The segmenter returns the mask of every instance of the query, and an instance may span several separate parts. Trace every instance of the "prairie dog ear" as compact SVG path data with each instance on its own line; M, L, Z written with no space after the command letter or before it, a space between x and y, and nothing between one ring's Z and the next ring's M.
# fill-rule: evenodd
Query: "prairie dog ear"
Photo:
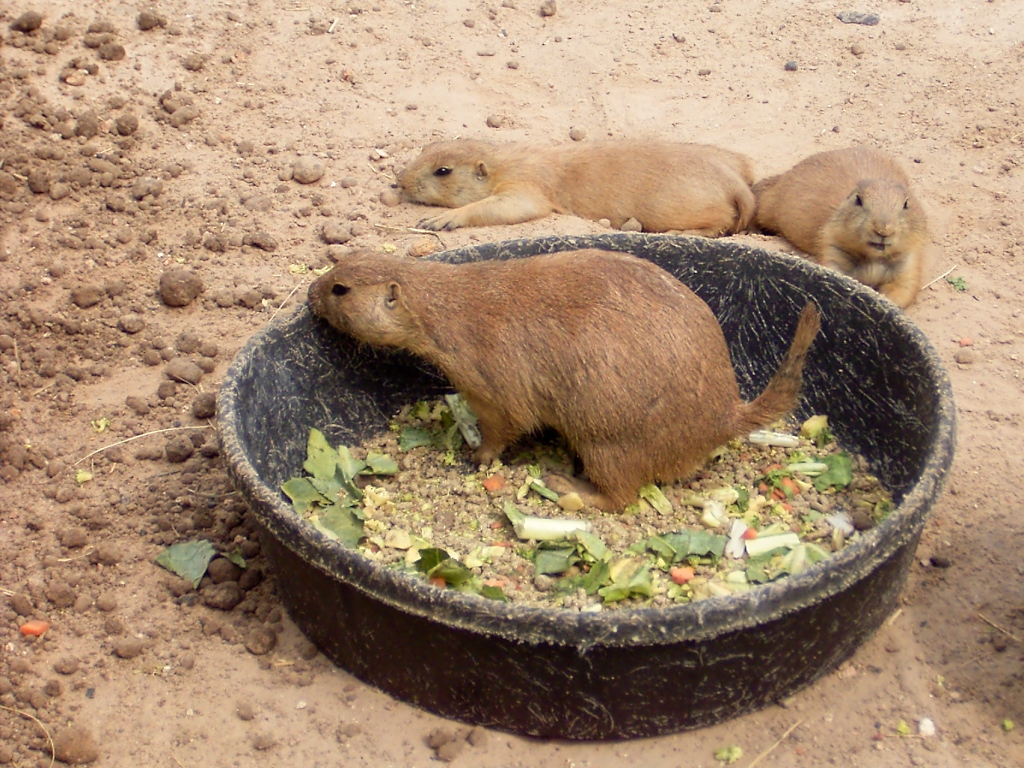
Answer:
M486 163L483 161L477 161L475 168L475 174L478 179L485 179L489 176L489 172Z
M393 308L397 303L401 297L401 286L396 282L391 282L386 286L385 299L385 303L389 308Z

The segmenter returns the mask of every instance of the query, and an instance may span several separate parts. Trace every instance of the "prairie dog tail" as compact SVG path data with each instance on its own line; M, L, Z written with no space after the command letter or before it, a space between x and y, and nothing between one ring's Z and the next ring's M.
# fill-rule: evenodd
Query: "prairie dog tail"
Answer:
M802 372L808 350L820 328L820 312L812 302L808 302L802 312L790 347L776 372L760 395L754 400L746 404L740 414L737 432L744 434L767 425L791 411L797 403L802 383Z

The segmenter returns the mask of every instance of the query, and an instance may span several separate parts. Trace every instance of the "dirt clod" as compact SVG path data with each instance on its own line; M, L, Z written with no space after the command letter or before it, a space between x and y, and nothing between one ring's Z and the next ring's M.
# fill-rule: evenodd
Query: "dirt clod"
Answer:
M164 449L167 460L172 463L179 464L184 462L191 457L195 450L195 448L191 440L185 436L179 435L169 439L165 444Z
M93 732L84 726L77 725L65 728L56 732L53 736L54 756L59 760L70 765L83 765L96 761L100 756L100 749Z
M162 301L167 305L173 307L183 307L191 304L204 288L202 280L196 274L184 269L176 268L165 271L161 276L159 283L159 294Z
M141 639L133 637L123 637L114 641L113 646L114 654L119 658L128 660L133 659L142 654L145 649L145 644Z
M320 160L311 156L303 156L295 162L292 169L292 173L294 180L304 184L310 184L314 183L322 178L326 171L326 165Z
M267 627L261 627L254 628L247 636L245 642L246 649L251 653L258 656L266 654L273 650L277 643L277 634Z
M137 17L136 22L139 29L143 31L148 31L158 27L164 28L167 27L167 19L158 13L153 9L147 9L140 12Z

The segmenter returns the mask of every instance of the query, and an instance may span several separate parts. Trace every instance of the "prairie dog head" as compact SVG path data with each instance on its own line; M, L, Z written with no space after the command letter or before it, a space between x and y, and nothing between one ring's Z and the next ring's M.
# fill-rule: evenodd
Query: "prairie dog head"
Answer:
M326 320L336 329L359 340L376 346L409 347L411 338L416 336L417 324L405 301L403 282L405 276L401 259L373 254L356 253L346 257L329 271L312 283L308 293L309 306L313 314Z
M844 238L851 247L848 252L860 257L862 261L888 260L899 259L903 255L902 241L907 236L922 232L924 227L923 215L916 201L905 186L897 181L886 179L872 179L859 182L837 211L836 218L844 231Z
M409 200L430 205L449 207L460 207L482 199L491 194L493 187L491 160L494 146L486 142L468 140L437 142L427 145L421 154L399 174L398 185Z

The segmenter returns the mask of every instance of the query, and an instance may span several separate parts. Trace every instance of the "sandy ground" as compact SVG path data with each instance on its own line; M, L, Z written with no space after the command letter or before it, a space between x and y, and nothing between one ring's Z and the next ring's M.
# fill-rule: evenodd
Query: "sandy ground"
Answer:
M1024 764L1021 518L1021 310L1024 15L1014 0L970 3L876 0L868 6L826 2L559 2L555 15L543 17L536 0L479 3L161 2L154 28L141 31L135 4L104 1L5 5L0 53L0 614L0 765L48 766L53 732L65 758L109 766L424 766L440 758L426 737L440 727L460 738L443 756L465 766L712 766L719 746L742 746L741 767L784 737L760 766L1006 766ZM402 232L427 210L388 199L395 172L428 141L455 136L567 143L574 127L589 139L646 135L719 144L751 155L761 175L779 172L813 151L863 144L884 148L906 164L930 218L936 248L925 280L953 271L926 289L909 311L948 365L959 407L959 445L947 492L928 522L900 611L841 668L778 706L697 732L619 743L555 743L477 729L466 742L460 726L389 699L319 656L282 613L245 512L226 479L205 404L237 349L281 308L303 300L309 268L329 263L322 228L332 225L336 247L424 248L435 239ZM250 566L242 576L227 567L197 596L153 563L166 544L199 536L247 554ZM601 232L599 224L558 216L518 226L462 230L441 237L444 247L529 235ZM160 274L177 266L198 274L205 290L186 307L168 308L156 295ZM310 185L290 178L299 156L318 158L326 172ZM174 357L191 360L192 385L169 383L164 367ZM23 34L8 26L27 9L42 13L42 28ZM876 12L875 26L841 23L837 11ZM39 641L18 633L28 617L53 625ZM786 250L781 240L746 234L739 240ZM921 717L935 722L935 736L917 736ZM102 447L158 430L169 430L96 453Z

